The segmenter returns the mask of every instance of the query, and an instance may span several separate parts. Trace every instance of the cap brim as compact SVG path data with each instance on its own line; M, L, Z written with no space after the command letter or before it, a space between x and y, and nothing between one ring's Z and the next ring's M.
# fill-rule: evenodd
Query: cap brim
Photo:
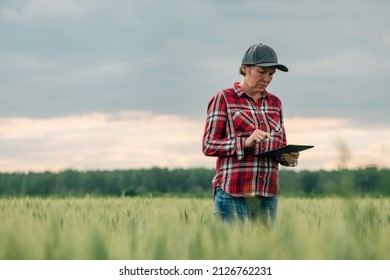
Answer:
M257 66L270 67L274 67L284 72L288 72L288 68L285 66L281 64L269 63L262 63L260 64L254 64Z

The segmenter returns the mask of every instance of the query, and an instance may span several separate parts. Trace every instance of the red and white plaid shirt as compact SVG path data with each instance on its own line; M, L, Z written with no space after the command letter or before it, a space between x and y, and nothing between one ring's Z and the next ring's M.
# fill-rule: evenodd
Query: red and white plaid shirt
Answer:
M250 98L236 82L233 87L218 92L209 102L203 140L203 153L207 156L217 156L216 169L216 175L212 181L213 189L220 187L226 192L237 197L263 196L268 197L277 195L279 187L278 164L289 165L279 159L259 157L259 153L287 145L285 130L283 123L282 104L278 97L268 92L257 102ZM271 135L271 139L267 139L249 148L244 148L246 140L256 128L267 132Z

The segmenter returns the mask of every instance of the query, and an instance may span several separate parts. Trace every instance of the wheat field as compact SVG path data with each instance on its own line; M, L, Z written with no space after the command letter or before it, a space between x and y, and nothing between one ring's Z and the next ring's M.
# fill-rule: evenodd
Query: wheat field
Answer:
M365 260L390 259L390 198L362 198L356 199L334 198L280 198L277 222L274 229L270 230L257 223L240 223L228 224L220 222L213 214L212 199L186 198L98 198L94 197L76 198L0 198L0 259L7 260L98 260L102 259L119 260L219 260L232 259L236 260L253 259L276 260L352 260L356 259Z

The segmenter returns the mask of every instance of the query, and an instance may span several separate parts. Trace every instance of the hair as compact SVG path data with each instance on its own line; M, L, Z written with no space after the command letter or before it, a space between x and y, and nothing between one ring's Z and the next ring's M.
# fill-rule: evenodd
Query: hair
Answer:
M239 73L240 75L245 76L245 72L243 70L247 65L242 64L239 68Z

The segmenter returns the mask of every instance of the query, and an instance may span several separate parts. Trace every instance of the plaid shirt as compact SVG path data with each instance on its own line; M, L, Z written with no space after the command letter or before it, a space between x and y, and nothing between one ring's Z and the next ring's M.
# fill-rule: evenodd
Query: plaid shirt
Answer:
M276 195L279 187L278 164L289 165L279 159L259 157L259 153L284 146L287 144L282 112L282 105L279 98L268 92L257 102L252 99L240 88L239 83L234 83L233 87L219 92L209 102L206 122L203 139L203 153L207 156L218 156L216 164L216 175L212 181L213 189L220 187L226 192L237 197L249 197L258 195L268 197ZM244 148L246 140L256 128L267 132L271 135L271 139L267 139L249 148Z

